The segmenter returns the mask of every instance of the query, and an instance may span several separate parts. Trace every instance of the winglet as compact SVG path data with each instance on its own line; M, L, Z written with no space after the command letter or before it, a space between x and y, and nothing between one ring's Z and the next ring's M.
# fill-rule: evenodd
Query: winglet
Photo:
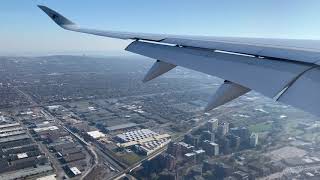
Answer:
M65 29L72 29L73 26L75 26L77 25L70 20L63 16L57 12L47 7L42 5L38 5L38 7L48 15L56 24Z

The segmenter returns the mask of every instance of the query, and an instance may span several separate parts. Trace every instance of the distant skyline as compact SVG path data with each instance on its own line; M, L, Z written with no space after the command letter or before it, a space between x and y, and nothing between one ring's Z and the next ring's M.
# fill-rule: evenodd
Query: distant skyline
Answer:
M141 0L131 1L119 0L110 2L102 0L82 1L71 0L65 1L50 0L34 1L12 0L2 0L0 8L0 20L1 24L0 33L0 56L9 55L36 55L59 54L84 54L117 55L125 53L124 48L130 42L71 32L61 29L50 20L36 5L40 3L56 10L80 25L91 28L117 30L137 32L195 35L224 36L276 38L305 39L315 39L320 40L320 24L318 20L320 16L320 0L303 1L299 0L245 0L241 1L235 0L204 0L200 1L190 0L163 0L159 1Z

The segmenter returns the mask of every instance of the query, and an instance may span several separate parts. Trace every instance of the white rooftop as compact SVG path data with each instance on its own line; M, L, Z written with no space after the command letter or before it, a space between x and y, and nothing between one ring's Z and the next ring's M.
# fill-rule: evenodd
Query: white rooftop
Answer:
M105 134L97 130L98 131L91 131L86 133L92 137L92 138L96 139L101 138L107 136Z
M59 109L61 106L62 105L53 105L51 106L47 106L48 109L51 110Z
M96 108L91 106L87 108L91 111L96 111Z
M56 175L55 174L51 174L51 175L41 177L36 179L37 180L56 180Z
M195 153L186 153L185 155L186 157L190 157L195 155Z
M126 142L141 140L147 138L154 136L160 135L159 134L152 131L153 130L145 129L141 129L139 130L131 131L120 134L119 134L116 136Z
M201 149L200 150L196 150L195 153L198 154L205 153L205 151Z
M10 123L12 124L8 124L0 125L0 128L5 128L14 126L18 126L21 124L17 123Z
M39 132L49 130L55 130L60 129L56 126L50 126L48 127L35 128L33 129L35 132Z
M218 146L218 144L214 142L210 142L211 145L214 146Z
M27 112L22 112L19 114L24 115L29 115L33 114L33 111L25 111Z
M18 159L28 158L27 157L29 156L25 153L19 153L21 154L17 154Z
M71 171L75 176L81 174L81 171L76 167L71 167L70 169Z

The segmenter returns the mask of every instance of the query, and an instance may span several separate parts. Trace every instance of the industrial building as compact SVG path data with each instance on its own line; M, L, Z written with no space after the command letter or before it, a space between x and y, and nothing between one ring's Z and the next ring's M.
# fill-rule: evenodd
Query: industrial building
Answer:
M120 134L119 134L114 138L120 142L118 145L120 147L128 147L135 146L138 151L144 155L148 155L154 152L167 144L171 141L171 136L168 134L159 134L151 130L147 129L141 129L139 130L131 131Z
M8 180L23 179L24 179L31 176L37 176L41 174L45 174L48 173L53 172L53 167L52 169L51 165L42 165L44 166L39 166L36 168L30 168L22 169L18 171L13 171L6 173L4 173L0 174L0 179Z
M151 141L144 143L139 146L138 147L139 151L144 155L148 155L151 154L157 150L168 144L171 140L172 139L162 139L155 141Z
M41 127L35 128L33 130L38 133L38 132L47 131L57 130L60 129L56 126L49 126L45 127Z
M109 132L122 130L126 130L134 128L138 126L138 124L134 123L128 123L124 124L118 125L107 127L106 126L106 130Z
M84 153L80 152L72 154L69 154L65 156L63 156L63 160L65 163L69 163L75 161L82 160L86 158L86 155Z
M48 160L40 150L38 146L30 137L26 132L26 129L22 127L19 123L13 122L9 123L0 125L0 154L1 158L0 163L0 179L22 179L33 176L37 176L48 173L53 171L53 169L48 161Z
M87 132L87 133L91 138L96 139L102 138L106 136L105 134L97 130L98 131L93 131Z
M139 130L126 132L118 135L116 137L120 142L124 142L137 141L154 136L158 135L158 134L148 129L141 129Z
M54 146L51 146L50 149L54 150L57 154L58 157L62 157L61 158L62 163L68 163L76 161L85 159L86 157L86 156L83 152L82 153L83 149L81 146L77 146L77 144L73 143L70 142L70 143L59 144Z

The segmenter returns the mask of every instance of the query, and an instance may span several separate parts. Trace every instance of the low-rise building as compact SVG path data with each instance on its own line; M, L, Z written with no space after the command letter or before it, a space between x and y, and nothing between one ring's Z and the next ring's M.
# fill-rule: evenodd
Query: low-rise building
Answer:
M106 130L109 132L122 130L129 129L133 128L138 126L138 124L134 123L125 123L127 124L123 124L114 126L106 127Z
M90 136L90 137L94 139L98 139L102 138L106 136L105 134L97 130L98 131L91 131L86 133Z
M76 176L81 174L81 171L76 167L71 167L70 170L73 175Z
M161 139L157 141L151 141L144 143L139 146L138 147L139 151L144 155L148 155L151 154L157 150L163 147L168 144L171 140L172 139Z
M46 126L48 127L44 127L34 128L33 130L38 133L44 131L49 131L56 130L60 129L56 126Z
M124 142L137 141L154 136L158 135L158 134L148 129L141 129L139 130L126 132L118 135L116 137L119 141Z
M139 130L131 131L120 134L119 134L114 138L119 141L118 146L121 147L128 147L135 146L138 151L145 155L148 155L152 153L166 145L171 141L171 136L168 134L159 134L151 130L147 129L141 129Z

